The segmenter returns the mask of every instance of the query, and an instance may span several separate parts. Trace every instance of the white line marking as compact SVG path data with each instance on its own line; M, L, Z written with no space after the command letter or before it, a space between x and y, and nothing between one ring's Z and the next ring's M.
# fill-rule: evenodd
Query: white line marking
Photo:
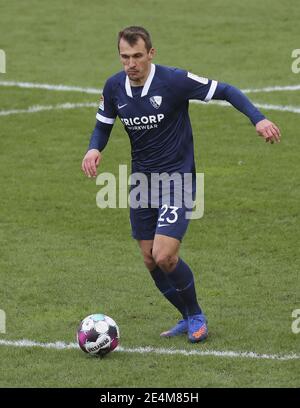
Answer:
M26 109L20 109L4 110L0 111L0 116L6 116L14 114L33 113L44 111L55 110L70 109L86 107L96 107L99 105L96 103L91 102L85 103L67 103L69 102L61 104L53 105L45 105L47 106L39 105L33 106Z
M43 84L22 82L8 81L0 81L0 86L10 86L33 89L34 88L49 90L64 91L73 91L91 94L101 94L103 89L87 88L72 86ZM0 111L0 116L4 116L22 113L33 113L50 110L69 109L84 107L96 107L96 103L64 103L64 104L44 106L33 106L26 109L22 109L4 110ZM253 102L255 106L262 109L280 111L300 114L300 107L296 106L266 104ZM241 90L245 93L253 93L279 91L293 91L300 90L300 85L294 85L290 86L280 86L268 87L257 89L247 89ZM230 104L224 101L211 100L209 104L216 104L222 106L231 106ZM191 103L204 104L204 102L197 100L192 100Z
M75 86L59 85L44 84L34 83L25 82L7 81L0 81L0 86L15 87L23 88L36 89L52 90L57 91L72 91L85 93L92 94L98 94L102 93L102 89L91 88L87 88Z
M288 112L295 113L300 113L300 107L295 106L283 105L277 105L260 103L254 102L254 105L258 108L260 108L268 110L272 110Z
M150 354L173 355L196 356L212 356L217 357L240 358L257 359L280 360L278 361L296 360L300 360L300 355L293 353L283 355L277 354L259 354L255 352L220 351L212 350L191 350L173 349L148 347L126 348L119 346L115 351L129 353ZM63 350L72 349L79 349L78 343L67 343L59 341L51 343L45 343L37 342L25 339L21 340L0 340L0 346L22 347L37 347L49 349Z
M92 103L86 102L88 103L67 103L55 105L45 105L47 106L39 105L33 106L26 109L20 109L4 110L0 111L0 116L7 116L15 114L37 113L37 112L54 110L71 109L90 107L96 108L99 104L91 102ZM256 107L268 110L272 110L288 112L300 114L300 107L294 106L287 106L266 104L258 103L254 102ZM216 105L228 107L232 107L232 105L224 101L210 101L209 105ZM197 100L192 100L189 102L197 104L207 105L207 103Z
M265 104L266 103L253 102L254 105L258 108L260 108L268 110L272 110L289 112L294 113L300 113L300 107L296 106L281 105ZM190 102L197 104L210 105L218 105L226 107L232 107L232 105L226 101L212 100L207 104L207 103L197 100L191 100Z
M91 94L98 94L102 93L102 89L93 88L87 87L83 87L63 85L57 85L34 83L27 82L7 81L0 81L0 86L17 87L23 88L40 89L59 91L68 91L81 92ZM300 90L300 84L295 85L279 86L273 86L261 88L253 89L243 89L242 92L247 93L259 93L279 91L295 91Z
M257 108L260 108L268 110L284 111L294 113L300 113L300 107L295 106L283 105L273 105L271 104L257 103L256 102L254 103Z
M267 87L255 89L247 89L241 90L245 93L259 93L283 91L295 91L300 90L300 85L290 85L286 86L279 86Z

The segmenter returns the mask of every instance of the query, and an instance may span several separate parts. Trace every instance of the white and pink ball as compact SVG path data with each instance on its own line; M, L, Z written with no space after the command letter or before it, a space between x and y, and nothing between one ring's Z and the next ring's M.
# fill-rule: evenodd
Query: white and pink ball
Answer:
M88 354L102 356L114 350L118 346L120 337L119 333L119 329L115 321L111 318L103 314L92 314L83 319L80 324L77 331L77 341L81 349Z

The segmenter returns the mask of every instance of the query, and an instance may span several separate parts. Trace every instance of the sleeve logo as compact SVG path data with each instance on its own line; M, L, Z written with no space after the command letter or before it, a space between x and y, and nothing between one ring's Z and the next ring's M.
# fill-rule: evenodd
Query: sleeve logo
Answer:
M101 95L100 100L99 109L103 111L104 111L104 97L105 96Z
M198 76L189 72L188 71L187 75L189 78L194 80L202 84L208 84L208 78Z

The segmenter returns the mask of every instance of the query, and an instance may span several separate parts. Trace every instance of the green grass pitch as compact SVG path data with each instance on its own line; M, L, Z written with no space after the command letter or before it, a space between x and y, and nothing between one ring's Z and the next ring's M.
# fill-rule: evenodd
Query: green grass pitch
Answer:
M27 339L40 342L74 342L76 327L81 319L91 313L103 312L114 318L119 324L123 349L146 347L186 350L252 352L271 355L300 354L300 335L292 332L292 310L300 308L299 265L297 261L299 246L299 112L262 109L263 113L282 129L282 142L277 145L266 144L256 134L248 119L232 108L190 104L190 114L194 132L197 172L205 172L205 213L202 219L191 222L182 246L181 256L193 268L200 302L209 320L210 336L204 344L190 345L184 337L168 340L159 338L159 333L174 323L178 316L156 290L144 266L135 241L131 239L127 209L98 209L95 199L99 186L82 175L80 166L95 120L95 107L2 115L2 111L27 109L31 106L86 102L97 103L99 95L0 86L0 163L1 186L0 273L0 308L6 312L6 334L0 332L0 341ZM0 80L102 88L106 78L121 69L116 48L117 31L128 25L144 25L151 32L157 52L155 62L185 68L197 74L230 83L242 89L300 84L300 75L291 71L291 51L299 46L299 0L290 0L288 6L279 0L250 0L246 6L238 0L144 1L119 0L50 2L33 0L22 1L1 2L0 27L0 49L6 50L7 74L0 74ZM0 387L300 387L299 359L289 361L192 355L146 354L115 352L103 359L94 359L77 350L50 350L38 348L19 348L0 345ZM116 123L100 169L118 174L118 164L130 164L129 140L120 123ZM300 108L299 91L249 93L252 102Z

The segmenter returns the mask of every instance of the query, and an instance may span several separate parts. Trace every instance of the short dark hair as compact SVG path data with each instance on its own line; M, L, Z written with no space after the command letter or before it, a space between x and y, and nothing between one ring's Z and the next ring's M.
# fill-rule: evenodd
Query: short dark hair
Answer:
M120 52L119 43L120 45L120 40L123 39L129 43L132 46L136 44L139 38L141 38L144 40L146 49L147 49L148 53L152 47L152 45L151 38L149 33L145 28L138 26L130 26L125 28L118 33L118 48Z

